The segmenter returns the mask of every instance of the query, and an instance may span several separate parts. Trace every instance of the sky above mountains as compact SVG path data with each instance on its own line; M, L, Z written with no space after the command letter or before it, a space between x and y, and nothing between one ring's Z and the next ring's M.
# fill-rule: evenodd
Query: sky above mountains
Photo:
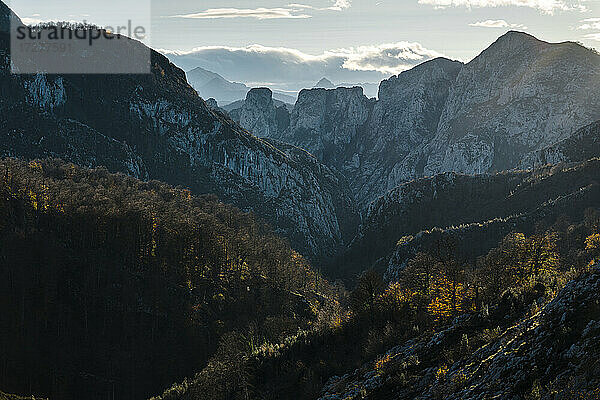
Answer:
M167 53L177 52L180 65L186 70L199 66L222 74L225 78L250 83L274 83L263 77L280 74L278 64L287 70L282 79L289 79L292 70L299 80L314 81L325 75L335 82L376 82L434 57L443 56L467 62L508 30L521 30L547 41L556 42L568 40L581 42L589 47L600 48L600 0L285 0L133 0L128 2L109 0L100 3L87 0L12 0L10 6L28 22L51 20L85 20L102 24L131 19L151 27L148 44ZM265 72L253 76L248 70Z

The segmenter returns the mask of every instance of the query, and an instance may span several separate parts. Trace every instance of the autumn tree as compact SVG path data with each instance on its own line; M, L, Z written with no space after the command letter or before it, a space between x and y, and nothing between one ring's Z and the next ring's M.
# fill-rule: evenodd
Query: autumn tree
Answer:
M441 319L455 316L472 310L473 297L471 287L467 283L467 276L465 272L465 266L455 261L449 261L444 263L441 262L437 264L435 274L430 286L430 302L428 306L428 312L437 319Z
M586 239L586 251L595 259L599 257L600 255L600 234L595 234L588 236Z
M430 295L431 283L436 271L439 261L427 253L419 252L416 256L409 261L407 267L401 272L400 280L403 286L414 292L418 296L425 298L429 298Z

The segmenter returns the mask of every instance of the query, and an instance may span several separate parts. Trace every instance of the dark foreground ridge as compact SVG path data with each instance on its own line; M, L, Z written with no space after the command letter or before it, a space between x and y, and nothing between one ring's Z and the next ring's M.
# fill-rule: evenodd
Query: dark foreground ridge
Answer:
M237 330L245 333L249 342L277 341L317 323L322 306L335 301L335 295L327 282L267 226L251 215L221 203L212 196L195 197L189 192L155 181L143 182L121 174L115 175L103 170L87 170L55 160L26 162L0 159L0 238L0 324L3 328L0 338L0 387L11 393L35 393L54 399L145 398L202 369L217 349L223 337Z

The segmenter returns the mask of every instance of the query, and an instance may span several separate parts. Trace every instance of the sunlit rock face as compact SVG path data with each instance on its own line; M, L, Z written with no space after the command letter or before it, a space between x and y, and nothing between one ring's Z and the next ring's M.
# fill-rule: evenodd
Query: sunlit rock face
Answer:
M510 169L518 166L524 155L532 151L539 150L568 137L578 129L600 118L600 55L574 43L548 44L521 32L510 32L500 38L480 55L463 67L452 87L440 119L436 137L428 147L425 175L447 171L474 173Z
M187 82L183 72L158 53L152 51L152 73L147 75L83 76L76 75L52 76L42 74L23 76L11 74L9 60L9 37L0 31L0 120L0 155L28 158L57 157L88 167L104 166L114 172L121 172L143 179L155 179L191 188L195 193L211 193L244 210L252 211L272 225L277 233L289 238L294 248L303 254L316 259L329 258L354 235L359 220L345 178L306 152L288 145L265 141L254 136L234 122L212 102L207 105ZM257 103L261 108L272 104L269 90L255 90L249 95L248 110ZM262 120L264 129L269 129L273 121L270 117ZM137 42L127 41L127 46L143 46Z
M280 139L302 147L324 162L341 170L346 170L346 163L351 160L357 145L356 141L361 137L372 110L373 102L364 97L362 87L353 87L355 88L321 89L302 90L291 114L289 129L282 133Z
M379 195L418 174L424 168L413 162L412 152L429 142L435 134L439 118L450 87L462 65L461 63L439 58L428 62L381 83L379 100L367 99L361 87L347 88L302 90L291 114L289 128L279 134L277 138L304 148L324 163L337 169L350 181L355 198L360 207L364 207Z
M435 135L439 119L451 86L462 66L461 63L441 58L437 58L382 82L379 91L379 99L375 106L367 132L368 153L362 156L361 177L362 186L359 195L362 206L366 205L380 195L406 181L423 174L423 166L418 157L421 148L429 142Z
M549 44L524 33L508 32L467 65L441 58L429 61L380 83L379 100L368 100L359 88L315 89L302 91L291 114L289 128L275 130L262 128L266 123L260 122L257 134L272 137L304 148L327 165L339 171L351 182L353 195L361 209L365 210L370 202L402 183L420 177L450 171L475 174L511 169L547 161L552 162L582 158L565 157L552 145L569 137L579 128L600 119L600 55L575 43ZM273 107L267 104L262 114L269 117L253 118L259 121L272 121Z
M274 104L271 90L267 88L254 88L247 93L246 98L242 106L238 111L239 115L239 122L241 126L249 131L256 136L268 138L276 137L278 133L279 129L277 121L277 110Z

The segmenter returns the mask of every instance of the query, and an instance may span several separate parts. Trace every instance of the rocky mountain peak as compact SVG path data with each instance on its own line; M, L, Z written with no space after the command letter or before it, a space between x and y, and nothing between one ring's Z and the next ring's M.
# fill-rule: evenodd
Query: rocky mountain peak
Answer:
M525 154L537 150L568 137L577 129L598 119L600 112L600 56L592 51L573 43L547 43L521 32L510 32L500 38L478 56L462 68L451 89L440 120L436 137L427 150L429 154L424 174L433 174L445 171L455 171L474 173L503 170L515 168Z
M313 87L315 88L319 88L332 89L336 87L330 80L324 77Z
M213 98L208 98L210 99L205 100L205 102L208 108L212 110L218 110L219 108L217 101Z
M378 97L380 101L387 102L393 102L397 100L399 96L402 96L407 84L410 85L412 81L415 84L425 85L439 79L449 80L453 81L463 65L461 62L439 57L421 64L409 70L405 71L398 75L382 81L380 85Z
M329 142L332 144L349 143L355 135L358 127L366 123L369 113L369 107L370 101L364 96L362 87L355 87L349 88L342 87L334 89L325 89L319 88L302 90L299 94L297 102L291 115L291 130L286 132L284 140L289 140L293 143L304 146L311 152L316 155L322 154L324 144L322 143L317 147L305 144L304 139Z
M253 88L247 93L246 98L246 105L253 107L270 107L273 103L273 94L270 88Z
M18 24L22 24L22 23L19 17L15 15L12 11L4 2L0 0L0 32L9 32L11 25L11 21Z
M252 133L256 136L270 138L276 137L280 129L277 120L277 109L274 104L272 96L273 94L271 90L267 88L253 88L248 92L245 100L241 108L233 113L233 118L239 120L240 125Z
M497 68L510 66L514 69L527 64L532 60L536 59L540 52L552 45L552 44L540 40L529 34L518 31L510 31L501 36L470 62L466 65L473 65L495 63ZM504 71L509 74L512 71Z
M503 35L498 38L497 41L498 42L510 41L514 43L520 43L518 42L525 43L547 43L526 32L514 30L510 30Z

